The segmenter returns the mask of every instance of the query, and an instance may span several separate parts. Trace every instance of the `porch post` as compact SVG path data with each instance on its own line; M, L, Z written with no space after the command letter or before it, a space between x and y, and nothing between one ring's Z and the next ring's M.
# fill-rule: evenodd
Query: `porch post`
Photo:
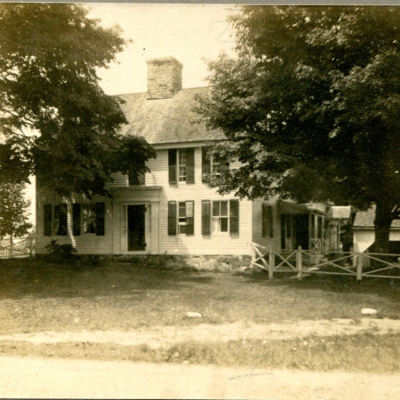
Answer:
M301 246L298 246L298 248L296 252L296 269L298 272L298 279L301 280L302 278L302 271L303 267L302 262L302 250Z
M362 280L362 276L363 258L362 253L359 253L357 256L357 281L361 281Z
M273 273L275 265L275 255L273 251L273 247L271 245L269 248L269 256L268 271L269 279L273 279Z

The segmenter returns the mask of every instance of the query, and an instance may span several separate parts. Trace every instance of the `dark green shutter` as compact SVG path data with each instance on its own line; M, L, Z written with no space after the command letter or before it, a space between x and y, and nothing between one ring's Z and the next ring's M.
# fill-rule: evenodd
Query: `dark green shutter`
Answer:
M97 203L96 204L96 235L102 236L105 235L105 203L103 202L99 202Z
M210 177L210 173L211 169L210 168L210 159L207 152L207 148L205 147L203 147L201 148L202 152L202 182L204 183L208 183Z
M202 203L202 235L210 235L211 233L211 204L210 200L203 200Z
M175 149L172 149L168 150L168 163L169 179L169 183L172 184L176 184L177 182L177 150Z
M194 202L192 201L187 201L186 204L186 234L189 235L194 235ZM189 216L188 207L189 209L188 204L191 204L192 214L193 215Z
M44 229L43 227L44 236L52 236L52 205L50 204L45 204L44 207Z
M273 214L273 210L272 206L268 206L268 211L267 209L268 215L267 214L269 229L269 237L272 238L274 237L274 231Z
M191 184L195 183L195 161L194 157L195 155L194 148L190 148L185 150L186 152L186 182L187 184Z
M168 235L176 235L176 226L177 222L176 217L177 219L176 212L177 212L176 207L176 201L169 201L168 204Z
M75 236L79 236L81 233L81 205L78 203L74 203L73 206L73 235Z
M239 201L237 200L230 200L230 233L233 234L238 234L239 232Z

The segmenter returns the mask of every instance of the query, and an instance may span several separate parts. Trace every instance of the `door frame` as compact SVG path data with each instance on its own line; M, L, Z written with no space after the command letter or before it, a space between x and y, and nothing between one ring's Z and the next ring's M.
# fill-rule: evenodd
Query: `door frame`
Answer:
M121 254L149 254L151 247L151 232L150 228L151 214L151 206L150 202L146 201L137 201L133 202L121 202L121 234L120 238ZM136 251L135 250L129 251L128 248L128 206L136 206L139 205L145 205L145 212L144 217L145 221L145 240L146 246L144 250L140 250Z

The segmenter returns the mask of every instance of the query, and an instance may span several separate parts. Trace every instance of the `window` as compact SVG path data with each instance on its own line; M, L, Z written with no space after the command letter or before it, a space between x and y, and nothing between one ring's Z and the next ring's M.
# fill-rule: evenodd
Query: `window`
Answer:
M212 233L222 233L224 232L232 234L239 234L239 200L219 201L202 200L202 235L209 235Z
M273 226L273 210L272 206L266 204L262 204L262 236L264 237L268 237L272 238L274 237Z
M83 205L82 206L82 221L83 233L96 233L96 224L97 220L96 213L96 204L85 204Z
M100 202L93 204L86 204L82 205L78 203L74 203L72 206L72 224L73 234L78 237L81 233L81 224L84 233L94 233L97 235L105 235L105 225L104 221L105 215L105 204ZM44 236L60 235L62 236L67 235L68 231L67 226L67 204L63 203L57 205L47 204L44 205L43 222L43 232Z
M207 148L202 147L202 182L207 183L209 182L211 176L218 177L222 174L226 174L229 170L229 164L224 159L208 154Z
M168 235L174 235L178 234L193 235L194 233L194 202L192 201L178 202L174 201L170 201L168 204Z
M194 148L190 148L186 149L170 149L168 152L169 184L175 184L179 182L185 182L189 184L195 183L194 174Z

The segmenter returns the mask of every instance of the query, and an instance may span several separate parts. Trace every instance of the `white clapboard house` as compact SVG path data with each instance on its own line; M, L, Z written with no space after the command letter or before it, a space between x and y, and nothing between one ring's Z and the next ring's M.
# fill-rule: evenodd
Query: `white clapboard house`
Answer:
M212 141L224 140L223 132L207 130L204 125L191 123L191 119L196 116L191 109L196 105L195 95L207 93L208 88L182 89L182 65L172 57L148 60L148 92L121 95L125 102L123 108L129 122L123 129L127 133L143 136L156 149L157 157L147 163L151 171L139 179L115 173L113 182L109 184L110 197L95 196L90 200L81 196L74 196L73 215L73 228L78 254L106 254L110 255L149 254L224 255L249 255L251 242L273 247L276 251L296 249L300 244L303 249L321 250L324 231L325 205L302 205L275 199L266 202L261 199L253 201L237 199L233 194L221 196L203 181L204 174L218 173L227 165L222 165L216 160L208 160L205 156L205 146ZM70 242L67 233L67 210L65 201L50 191L37 185L37 236L36 253L45 253L45 245L51 240L56 240L61 244Z

